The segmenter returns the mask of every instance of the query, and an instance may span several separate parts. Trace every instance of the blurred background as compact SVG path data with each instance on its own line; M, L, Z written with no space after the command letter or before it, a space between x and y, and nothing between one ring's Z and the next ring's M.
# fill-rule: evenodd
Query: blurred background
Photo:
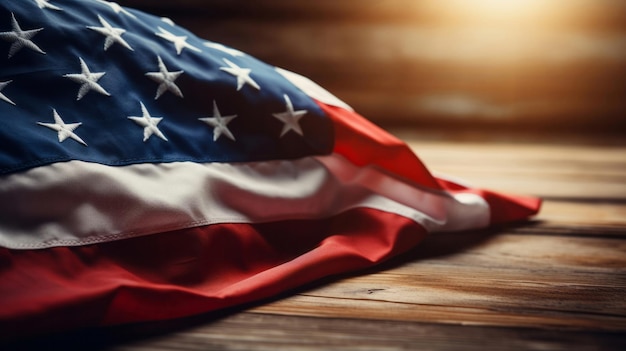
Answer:
M341 0L294 1L290 0L185 0L171 1L119 0L120 4L168 17L204 38L235 47L271 64L308 76L352 106L365 117L386 128L422 132L426 135L487 133L504 138L537 138L565 140L573 136L624 142L626 137L626 0Z

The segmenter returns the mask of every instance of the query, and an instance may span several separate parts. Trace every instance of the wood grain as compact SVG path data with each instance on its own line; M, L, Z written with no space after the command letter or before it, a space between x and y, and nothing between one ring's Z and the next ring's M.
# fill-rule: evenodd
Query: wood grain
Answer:
M119 351L160 350L321 350L418 350L422 349L435 350L507 350L511 349L540 350L571 350L571 345L575 345L577 350L615 349L626 346L624 338L615 333L597 333L574 331L563 331L558 334L536 328L492 328L465 326L439 325L390 321L385 322L342 318L333 319L295 316L282 316L251 313L241 313L212 323L195 327L188 330L164 337L156 337L112 348Z
M448 235L444 234L418 248L411 262L396 268L370 275L361 275L305 292L293 298L258 307L255 311L267 313L280 313L352 318L363 316L372 319L449 323L471 325L517 326L556 328L584 328L590 330L626 330L626 241L622 238L609 238L498 234L457 252L449 252L449 244L462 234Z
M546 198L562 199L568 202L622 202L626 197L626 146L584 146L533 144L520 145L500 143L488 143L410 142L411 146L429 168L435 172L454 175L478 186L521 194L532 194Z

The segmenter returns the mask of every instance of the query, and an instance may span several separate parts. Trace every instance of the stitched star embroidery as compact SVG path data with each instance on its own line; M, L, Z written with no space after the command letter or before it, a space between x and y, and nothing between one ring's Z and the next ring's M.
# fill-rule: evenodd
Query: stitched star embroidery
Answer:
M128 16L132 18L136 18L137 17L119 5L118 3L101 0L97 1L108 6L117 14L121 13Z
M193 46L187 42L187 36L177 36L170 32L158 26L160 32L154 33L158 36L173 43L175 46L177 54L180 55L183 49L186 48L197 52L201 52L201 50Z
M34 0L39 8L42 9L48 9L60 11L63 10L57 6L53 5L49 3L49 0Z
M231 48L230 48L218 43L208 42L203 43L204 46L224 52L228 54L236 57L239 56L243 56L246 54L241 51Z
M222 116L214 99L213 104L213 117L199 118L199 120L206 123L214 128L213 133L213 140L217 141L219 137L223 134L235 142L235 137L228 128L227 125L238 115Z
M103 95L110 96L110 94L99 84L97 82L102 76L106 74L105 72L92 73L87 66L83 59L79 57L81 68L81 74L66 74L62 76L82 85L81 86L78 91L77 100L82 99L89 91L93 90Z
M280 135L281 137L291 130L295 132L300 135L303 135L303 132L299 124L299 120L309 111L305 110L300 110L294 111L293 105L289 97L285 93L284 97L286 104L286 111L281 113L274 113L273 116L283 122L284 124L282 131Z
M236 77L237 79L237 92L242 88L244 84L248 84L258 90L262 88L250 77L251 69L247 68L242 68L225 58L222 58L229 67L220 67L220 70L224 71Z
M148 77L159 84L155 98L155 100L159 98L164 92L169 91L183 99L183 95L179 87L175 84L175 80L185 71L178 71L170 72L165 65L162 60L160 56L157 56L158 60L159 72L149 72L145 74Z
M132 116L126 117L132 120L140 126L144 128L143 133L143 141L146 142L153 134L165 141L168 141L164 134L159 130L157 126L161 121L163 117L153 117L151 116L142 102L139 103L141 104L142 116L140 117L136 116Z
M0 32L0 39L10 42L13 42L9 49L8 58L11 58L13 56L23 48L25 47L41 54L46 54L43 50L38 47L31 39L40 31L44 29L42 28L35 29L23 31L12 12L12 32Z
M55 131L57 130L59 143L65 141L68 137L76 141L85 146L87 145L78 135L74 133L74 130L79 127L82 123L80 122L76 123L72 123L66 124L54 108L53 111L53 115L55 123L51 123L37 122L37 124L46 127Z
M113 27L107 22L98 14L98 18L103 27L88 26L86 27L97 32L105 36L104 48L105 52L109 47L115 43L119 44L132 51L135 50L120 36L127 31L125 29L117 28Z
M12 101L6 96L1 92L8 84L12 82L13 81L7 81L5 82L0 82L0 100L2 100L13 105L17 105Z

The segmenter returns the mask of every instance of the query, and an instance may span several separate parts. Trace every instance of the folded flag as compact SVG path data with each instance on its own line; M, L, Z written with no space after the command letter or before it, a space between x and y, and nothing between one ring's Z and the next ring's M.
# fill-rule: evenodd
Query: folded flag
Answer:
M505 195L468 187L432 175L404 143L365 120L343 102L303 76L266 64L238 50L199 38L170 21L101 0L26 0L0 2L0 329L5 336L82 327L168 319L201 313L264 298L326 276L366 267L413 248L427 233L484 228L492 224L523 219L538 212L539 199Z

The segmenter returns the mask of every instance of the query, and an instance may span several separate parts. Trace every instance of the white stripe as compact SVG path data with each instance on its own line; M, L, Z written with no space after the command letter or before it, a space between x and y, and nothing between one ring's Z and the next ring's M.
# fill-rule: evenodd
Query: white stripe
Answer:
M403 183L377 169L356 167L339 155L311 157L296 160L229 164L217 163L199 164L188 162L157 164L141 164L117 167L79 161L59 163L0 178L0 245L11 249L24 249L83 245L110 241L190 227L221 223L253 223L292 219L314 219L335 215L352 208L363 207L377 209L402 215L420 224L431 232L485 227L489 221L489 205L481 198L472 194L450 195L446 193L436 193Z
M346 103L313 81L308 78L293 72L277 67L276 71L302 91L309 96L325 104L343 108L350 111L354 110Z

